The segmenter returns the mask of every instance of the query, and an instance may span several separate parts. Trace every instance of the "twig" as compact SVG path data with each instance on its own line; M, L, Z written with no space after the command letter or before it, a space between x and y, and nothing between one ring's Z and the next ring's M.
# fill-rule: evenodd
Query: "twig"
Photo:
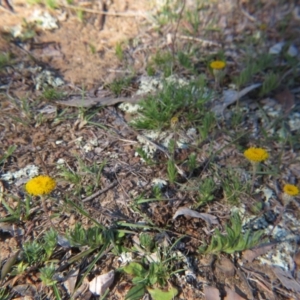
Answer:
M140 12L127 13L111 12L102 11L93 9L85 8L77 6L66 4L60 4L60 6L76 10L79 10L87 12L99 14L104 15L120 17L140 17L147 18L146 14L144 12L144 14Z
M257 19L249 14L240 4L240 9L243 15L247 17L249 20L253 22L257 22Z
M178 30L180 21L182 17L183 11L185 7L186 3L186 0L184 0L183 3L183 5L180 11L178 20L174 34L173 38L172 39L172 51L173 65L175 61L175 47L176 37Z
M223 46L219 43L212 41L207 40L200 38L191 37L189 36L179 35L176 37L183 39L190 40L203 43L204 44L208 44L206 45L213 46L211 45L220 47Z
M85 198L85 199L82 200L82 202L86 202L91 200L105 192L117 185L118 183L119 182L115 181L114 182L105 188L96 192L90 196Z

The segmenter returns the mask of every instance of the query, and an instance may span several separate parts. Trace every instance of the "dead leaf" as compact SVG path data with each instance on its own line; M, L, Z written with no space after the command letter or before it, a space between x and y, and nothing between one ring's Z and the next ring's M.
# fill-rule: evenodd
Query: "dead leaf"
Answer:
M281 105L285 114L287 115L292 110L295 105L295 98L294 94L292 94L288 88L285 88L283 91L275 95L275 98Z
M73 294L75 287L77 279L79 273L79 269L75 270L72 270L68 273L64 282L63 283L63 284L67 291L69 295Z
M227 287L225 287L226 295L224 298L224 300L246 300L246 299L242 297L234 291Z
M291 164L289 168L289 169L295 176L299 176L300 178L300 167L299 163L294 163L296 164Z
M75 292L72 299L74 299L87 300L91 298L92 294L88 289L89 283L88 279L86 277L81 285Z
M57 111L57 107L50 105L48 105L43 108L39 110L38 111L43 114L51 114L56 112Z
M36 298L38 295L37 289L34 285L28 284L21 284L23 285L19 285L12 288L13 292L17 293L23 297L24 297L23 300L26 297L31 297L31 299L36 299Z
M94 295L98 295L102 296L109 287L110 287L114 280L114 274L115 274L114 270L111 270L111 271L105 274L100 275L95 277L89 284L89 289Z
M235 275L235 267L231 260L225 257L223 257L216 263L216 267L222 272L223 272L226 277L231 277Z
M204 289L205 300L221 300L219 290L217 288L208 286L205 286Z
M294 261L296 265L297 269L299 269L300 267L300 252L299 251L295 253L294 257Z
M17 251L17 252L7 259L7 260L3 266L1 270L1 280L3 280L12 267L15 263L19 254L20 250Z
M210 214L204 213L200 213L195 211L188 208L186 208L182 207L184 208L179 208L175 213L173 217L173 220L177 218L178 216L183 215L192 217L197 218L203 219L210 227L211 225L212 224L219 224L219 222L216 217Z
M243 253L243 260L247 261L251 263L256 257L263 255L270 251L274 246L274 244L266 244L268 245L264 245L251 249L245 250Z
M274 273L284 287L295 292L300 293L300 285L293 277L290 271L288 271L284 270L279 267L272 267L272 269Z
M222 104L219 104L212 108L212 110L215 114L219 116L223 115L223 113L226 107L234 103L247 94L253 90L257 88L262 85L259 83L258 83L247 87L240 91L233 90L231 89L225 90L223 91Z
M127 97L117 97L119 98L113 97L97 97L97 98L78 96L71 96L69 100L63 101L56 101L56 103L61 105L75 107L83 107L104 106L108 106L115 105L115 104L123 102L136 103L142 99L142 97L140 96L136 96L131 98Z

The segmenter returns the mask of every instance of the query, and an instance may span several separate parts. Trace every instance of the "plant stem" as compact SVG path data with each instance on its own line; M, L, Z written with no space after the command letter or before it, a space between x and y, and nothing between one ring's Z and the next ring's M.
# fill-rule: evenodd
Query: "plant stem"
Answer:
M252 178L251 182L251 186L250 193L252 194L254 186L254 184L256 176L257 169L258 163L253 163L252 166L253 164Z

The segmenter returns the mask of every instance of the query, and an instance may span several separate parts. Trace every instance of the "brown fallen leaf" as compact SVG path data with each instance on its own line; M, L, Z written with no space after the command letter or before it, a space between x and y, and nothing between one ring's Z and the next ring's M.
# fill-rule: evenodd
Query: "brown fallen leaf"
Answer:
M75 270L72 270L68 273L64 282L63 283L63 284L67 291L69 295L72 295L74 291L77 279L79 273L79 269Z
M136 96L131 98L127 97L97 97L93 98L88 96L84 97L81 95L72 95L74 96L70 96L68 100L62 101L56 101L56 103L61 105L73 107L83 107L104 106L109 106L117 104L122 102L135 103L139 102L142 98L141 96Z
M102 296L109 287L110 287L114 280L114 274L115 274L114 270L111 270L110 272L97 276L89 283L89 289L94 295L98 295Z
M200 213L195 211L188 208L182 207L184 208L179 208L175 213L173 217L173 219L176 219L178 216L183 215L192 217L197 218L203 219L209 226L212 224L219 224L219 222L216 217L210 214L204 213Z
M283 109L285 115L288 115L295 105L295 99L294 94L292 94L288 88L285 88L283 91L275 95L275 98L281 105Z
M221 300L220 295L220 293L218 289L214 287L209 286L205 286L204 289L205 300Z
M268 245L263 245L252 249L244 250L242 256L244 261L247 261L251 263L256 257L263 255L270 251L274 246L274 244L266 244Z
M242 297L234 291L227 287L225 287L226 295L224 298L224 300L246 300L246 299Z
M226 277L231 277L235 275L235 267L231 260L225 257L223 257L216 263L216 267L222 272L223 272Z
M12 267L15 263L17 259L20 252L20 250L17 250L13 255L9 257L3 266L1 270L1 280L3 280L7 274L11 269Z
M212 106L212 110L216 115L220 116L223 115L225 109L230 105L234 103L247 94L253 90L261 86L260 82L256 84L252 84L252 85L247 87L240 91L236 91L231 89L223 91L222 103L220 104L218 104L213 107Z
M290 271L283 270L282 268L278 267L272 267L272 269L275 275L279 280L284 287L297 293L300 293L300 285L293 277Z

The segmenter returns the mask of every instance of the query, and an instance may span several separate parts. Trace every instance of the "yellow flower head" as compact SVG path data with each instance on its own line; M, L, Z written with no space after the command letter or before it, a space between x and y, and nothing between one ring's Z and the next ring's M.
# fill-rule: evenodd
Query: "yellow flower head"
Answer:
M299 194L299 190L297 186L289 184L285 184L283 189L285 194L289 195L290 196L295 196Z
M267 24L263 23L259 26L260 30L265 31L267 28Z
M54 179L48 176L42 175L30 179L27 183L26 182L25 188L27 192L28 193L35 196L41 195L45 195L51 193L54 189L56 187L56 183Z
M225 68L226 64L224 61L221 61L218 60L214 61L210 63L210 67L214 70L221 70Z
M261 148L256 148L252 147L248 149L244 152L244 155L249 161L257 163L266 160L269 156L268 152L266 150Z
M171 127L175 127L175 126L179 121L179 120L178 116L173 116L171 119L170 124L171 122Z

